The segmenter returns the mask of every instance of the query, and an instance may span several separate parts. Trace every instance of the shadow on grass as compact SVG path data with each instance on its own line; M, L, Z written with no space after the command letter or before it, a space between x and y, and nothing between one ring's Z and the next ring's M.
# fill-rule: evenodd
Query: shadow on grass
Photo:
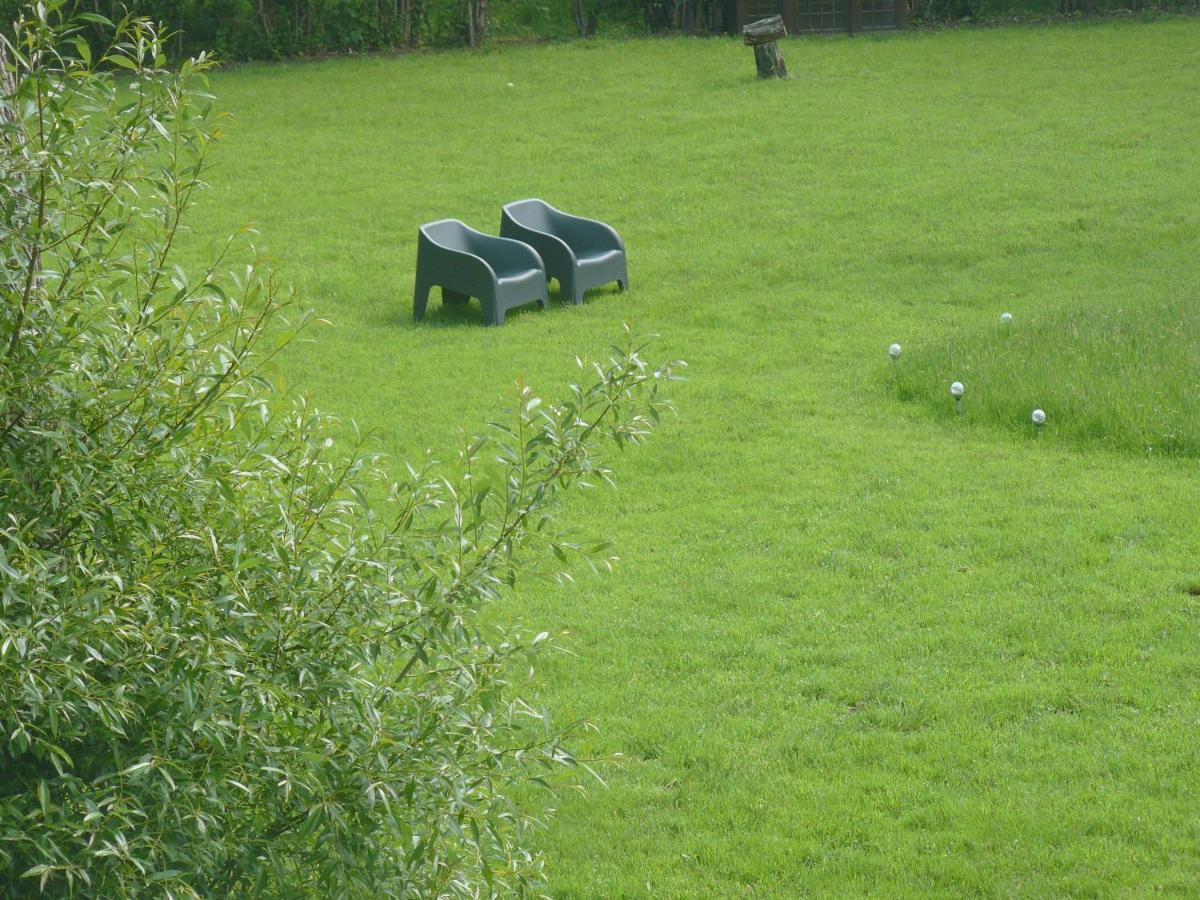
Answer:
M491 327L484 324L481 302L473 297L467 303L445 302L440 298L440 289L435 289L430 298L426 314L420 322L412 320L411 307L404 307L381 318L380 324L388 326L405 326L417 328ZM626 293L620 290L615 283L588 291L583 305ZM553 281L549 294L550 306L546 313L553 314L559 307L570 308L576 305L563 297L561 287ZM543 311L535 301L507 311L505 318L506 322Z

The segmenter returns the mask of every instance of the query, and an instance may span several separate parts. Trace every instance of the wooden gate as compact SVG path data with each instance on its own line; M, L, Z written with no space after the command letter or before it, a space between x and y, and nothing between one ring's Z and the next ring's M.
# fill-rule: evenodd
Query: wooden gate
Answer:
M789 35L816 32L844 32L851 33L902 28L906 24L907 10L906 0L738 0L737 33L746 24L771 15L781 14Z

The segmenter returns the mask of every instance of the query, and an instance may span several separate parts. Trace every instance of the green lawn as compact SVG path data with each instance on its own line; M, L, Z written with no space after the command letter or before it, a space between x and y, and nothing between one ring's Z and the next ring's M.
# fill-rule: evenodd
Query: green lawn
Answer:
M1200 293L1200 20L1172 20L788 41L789 82L757 83L749 50L732 39L581 43L241 68L214 79L221 104L236 114L195 223L203 236L250 222L305 300L335 323L291 350L281 369L325 408L369 427L397 460L433 447L450 458L459 431L486 421L520 375L553 396L573 377L575 353L599 355L626 319L660 335L659 355L689 360L689 381L673 388L680 412L648 445L616 461L620 488L576 495L565 517L586 534L613 538L623 558L617 574L562 587L524 586L495 614L566 635L541 666L541 697L562 724L586 716L599 728L581 742L588 755L623 754L624 765L603 767L610 786L561 793L551 828L541 837L556 897L879 895L1005 896L1191 894L1200 891L1200 744L1200 596L1200 489L1194 443L1148 454L1122 411L1153 406L1156 371L1171 381L1164 428L1200 434L1200 365L1194 328ZM494 232L501 203L531 195L614 224L630 248L632 292L597 291L586 305L515 315L499 330L434 310L420 327L409 319L417 224L450 215ZM1123 327L1142 335L1132 362L1096 362L1065 323L1095 310L1087 339L1120 357ZM957 377L969 383L965 414L956 419L946 387ZM1051 422L1036 441L1027 423L1033 405L1045 405ZM1158 353L1176 314L1194 329ZM893 385L886 349L895 340L906 347ZM1003 310L1020 333L995 334ZM1090 366L1115 372L1096 384Z

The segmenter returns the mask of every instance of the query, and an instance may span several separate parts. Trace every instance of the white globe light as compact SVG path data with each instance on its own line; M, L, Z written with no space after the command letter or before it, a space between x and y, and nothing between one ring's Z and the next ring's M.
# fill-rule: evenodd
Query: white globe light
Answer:
M1039 408L1032 411L1032 420L1035 425L1040 426L1044 424L1046 420L1046 413L1041 409Z
M965 392L965 386L960 382L956 381L951 384L950 389L951 394L956 398L961 398Z
M1000 318L1003 324L1007 324L1011 323L1013 317L1011 313L1006 312L1001 314Z
M901 356L902 348L899 343L892 343L889 348L889 354L893 359L897 359Z
M507 87L511 88L515 86L513 82L508 82L507 85Z

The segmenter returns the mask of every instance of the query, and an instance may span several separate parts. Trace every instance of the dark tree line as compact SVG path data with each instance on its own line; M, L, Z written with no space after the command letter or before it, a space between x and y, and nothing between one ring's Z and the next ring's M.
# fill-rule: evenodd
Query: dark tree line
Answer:
M116 19L127 12L161 22L174 34L167 48L176 59L208 50L225 60L272 59L331 53L353 53L435 46L476 46L494 36L559 39L591 36L606 29L652 33L712 34L737 31L736 0L79 0L78 9ZM912 21L1038 17L1101 13L1121 10L1194 12L1200 9L1200 0L909 0ZM16 20L25 0L0 0L0 20L6 23Z

